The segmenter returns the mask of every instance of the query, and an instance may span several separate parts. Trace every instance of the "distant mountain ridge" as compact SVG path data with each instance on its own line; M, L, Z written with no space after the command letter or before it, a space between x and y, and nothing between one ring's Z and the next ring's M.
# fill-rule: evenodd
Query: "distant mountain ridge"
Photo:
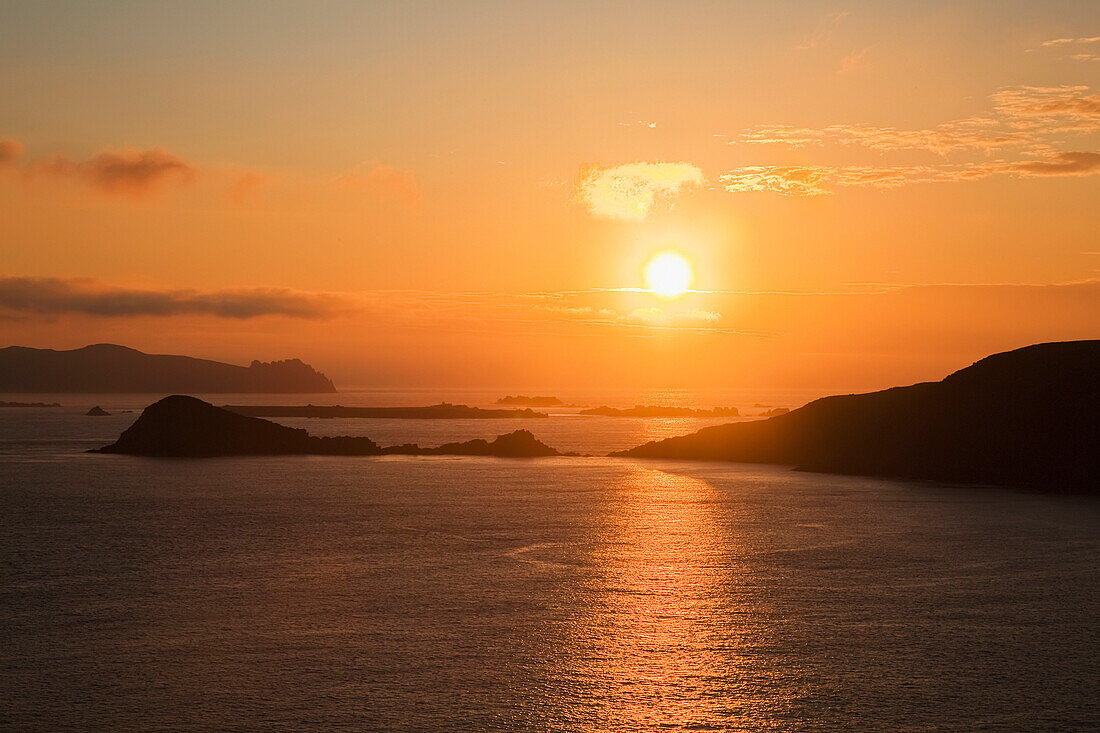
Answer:
M254 361L247 367L184 356L147 354L127 347L110 344L96 344L73 350L63 351L15 346L0 349L0 392L19 393L331 393L337 391L331 380L298 359L268 362Z
M653 458L693 459L785 464L812 471L898 478L1029 487L1100 495L1100 340L1039 344L990 356L941 380L865 394L824 397L796 410L766 420L709 427L689 435L651 442L612 455Z

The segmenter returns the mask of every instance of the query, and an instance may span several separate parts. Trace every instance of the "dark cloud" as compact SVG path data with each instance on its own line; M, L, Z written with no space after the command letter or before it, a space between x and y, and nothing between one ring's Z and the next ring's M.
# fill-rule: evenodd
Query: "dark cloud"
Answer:
M132 150L106 151L84 160L77 160L61 155L56 155L27 167L31 174L41 173L64 178L70 178L84 182L105 193L141 196L153 193L168 182L187 183L195 177L195 168L178 156L159 147L146 150Z
M334 315L346 306L340 297L328 294L304 293L287 289L258 289L203 292L188 290L147 290L106 287L84 280L9 277L0 279L0 310L13 314L59 315L72 314L106 317L204 315L222 318L243 319L272 315L311 319L325 318Z

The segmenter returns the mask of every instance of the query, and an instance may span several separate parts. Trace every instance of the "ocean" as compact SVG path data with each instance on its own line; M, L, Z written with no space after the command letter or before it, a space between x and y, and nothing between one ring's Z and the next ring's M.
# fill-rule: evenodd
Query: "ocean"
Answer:
M567 731L735 730L1094 730L1100 727L1100 503L1084 498L804 473L780 466L632 460L590 457L515 460L469 457L265 457L169 460L83 453L115 439L155 395L7 396L0 399L60 401L66 408L0 408L0 619L0 728L7 730L468 730ZM642 420L577 416L567 408L544 420L279 420L317 433L368 435L381 443L438 442L494 436L523 426L557 449L597 454L728 420ZM216 404L427 404L441 400L428 393L345 393L325 396L214 396ZM742 402L678 396L677 404L749 406ZM760 404L800 405L806 396L774 395ZM451 402L492 403L487 395L442 395ZM96 403L114 414L103 419L82 415Z

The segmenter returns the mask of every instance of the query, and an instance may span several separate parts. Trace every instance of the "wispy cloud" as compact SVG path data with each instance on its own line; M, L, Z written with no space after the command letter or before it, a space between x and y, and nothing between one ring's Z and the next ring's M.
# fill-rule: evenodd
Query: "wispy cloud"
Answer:
M1091 94L1088 86L1070 86L1048 87L1020 86L1001 89L989 96L993 106L991 113L942 123L932 128L908 129L854 123L834 124L819 129L786 125L767 125L750 128L735 135L728 144L780 144L793 148L830 143L861 146L878 151L925 150L941 154L957 151L974 150L988 153L1009 147L1033 146L1042 142L1046 135L1069 132L1087 133L1100 128L1100 94Z
M718 322L723 318L719 312L711 310L690 309L681 311L671 311L658 307L648 307L634 310L626 316L624 320L629 323L638 323L646 325L669 326L668 327L710 325Z
M841 167L819 166L751 166L735 169L719 177L720 184L729 192L769 192L787 195L812 196L829 194L839 187L863 187L889 189L920 183L971 181L997 175L1011 175L1021 177L1086 176L1100 174L1100 152L1051 152L1042 159L933 166L857 166Z
M654 129L658 127L658 124L656 122L639 120L632 122L619 122L618 125L621 126L636 126Z
M188 183L195 177L196 171L192 165L178 156L162 148L157 147L145 150L127 149L103 152L83 160L78 160L62 155L55 155L27 166L26 171L33 176L41 174L80 181L106 194L119 194L141 197L154 193L168 183Z
M1086 86L1065 86L1051 87L1022 86L1001 89L991 96L996 111L1005 118L1012 127L1050 132L1089 132L1100 129L1100 94L1089 94L1090 89Z
M1038 49L1054 49L1069 53L1060 58L1081 62L1091 62L1100 61L1100 53L1096 52L1095 47L1100 45L1100 36L1090 36L1086 37L1066 37L1051 39L1041 43ZM1037 49L1026 49L1030 52Z
M1048 40L1040 44L1043 47L1051 47L1071 45L1096 44L1100 42L1100 36L1092 36L1090 37L1075 37L1060 38Z
M575 196L591 214L608 218L640 221L646 219L657 200L674 201L684 187L702 184L705 180L701 170L694 165L684 162L636 162L612 167L604 167L593 165L582 168L576 182Z
M802 128L784 125L754 127L741 133L730 143L767 144L780 144L795 148L832 142L847 145L858 145L878 151L927 150L941 155L957 150L974 150L990 152L1006 147L1027 145L1034 141L1032 137L1018 131L999 131L987 129L998 122L989 118L976 117L942 124L934 128L912 130L857 124L840 124L819 128Z
M800 50L810 50L818 48L829 42L845 18L850 14L846 11L840 11L824 15L818 22L813 31L806 35L796 47Z
M738 167L718 177L722 187L731 192L764 191L788 195L813 196L827 194L845 186L890 189L910 184L977 180L997 175L1024 177L1085 176L1100 174L1100 152L1060 149L1064 142L1058 138L1068 133L1086 135L1100 130L1100 96L1085 86L1048 87L1020 86L1000 89L991 95L992 110L987 114L947 122L927 129L905 129L856 123L836 124L820 128L773 125L753 127L736 134L728 144L780 145L793 149L834 144L858 146L881 153L904 151L928 151L945 158L953 153L983 153L987 159L981 162L893 165L837 166L808 164L798 165L754 165ZM995 152L1015 150L1016 160L988 160Z
M248 319L263 316L284 316L298 318L316 319L334 315L347 305L340 296L273 288L212 291L135 289L105 286L93 281L80 279L0 277L0 310L13 314L53 316L67 314L106 317L202 315L233 319Z

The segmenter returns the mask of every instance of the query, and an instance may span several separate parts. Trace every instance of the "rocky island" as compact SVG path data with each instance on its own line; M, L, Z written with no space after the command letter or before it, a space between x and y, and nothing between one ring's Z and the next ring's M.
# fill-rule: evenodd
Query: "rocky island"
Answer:
M247 367L176 355L155 355L112 344L97 344L73 350L61 351L13 346L0 349L0 393L162 393L183 392L206 393L332 393L336 390L331 380L298 359L269 362L254 361Z
M555 396L544 396L508 395L497 400L496 403L503 405L514 405L532 407L564 407L568 405Z
M1052 491L1100 494L1100 340L1038 344L988 357L939 381L863 394L825 397L788 413L765 420L709 427L690 435L651 442L613 455L648 458L694 459L785 464L812 471L898 478L1029 487Z
M367 437L314 437L303 429L292 428L261 419L235 413L190 396L174 395L163 399L146 408L136 421L112 444L91 452L160 457L204 457L254 455L330 455L371 456L392 454L413 455L466 455L512 457L538 457L560 455L557 451L541 443L528 431L518 430L489 442L481 439L447 444L434 448L424 448L411 444L382 448Z
M740 417L739 408L731 407L718 407L711 409L699 409L683 407L637 405L632 408L615 408L604 406L582 410L577 414L614 417L697 417L701 418L716 417Z
M255 417L353 418L446 419L514 419L547 418L547 414L528 409L485 409L443 402L436 405L420 407L359 407L331 406L260 406L226 405L222 408L240 414Z

